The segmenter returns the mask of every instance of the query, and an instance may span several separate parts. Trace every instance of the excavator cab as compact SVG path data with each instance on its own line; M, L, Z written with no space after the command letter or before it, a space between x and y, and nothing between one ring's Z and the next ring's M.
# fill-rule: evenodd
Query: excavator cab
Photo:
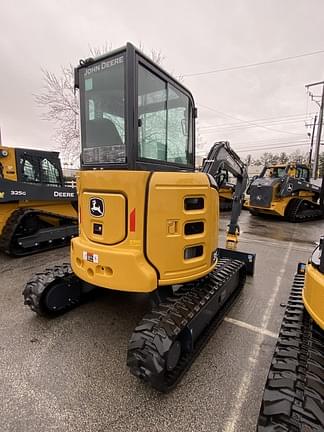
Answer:
M159 171L193 171L195 152L195 110L193 97L187 89L134 48L130 43L124 48L95 60L89 59L81 63L75 73L75 84L80 93L81 121L82 169L150 170Z

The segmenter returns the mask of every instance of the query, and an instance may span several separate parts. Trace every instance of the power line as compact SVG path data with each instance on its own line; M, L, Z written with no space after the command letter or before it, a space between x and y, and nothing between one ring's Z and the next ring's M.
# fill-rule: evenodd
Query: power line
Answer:
M276 132L289 134L292 135L300 135L300 133L296 133L285 131L279 130L265 126L259 125L250 121L241 119L241 118L230 115L220 111L208 106L200 104L201 107L208 109L217 113L233 119L236 120L240 121L240 122L249 124L253 126Z
M237 130L253 128L256 126L252 125L246 125L242 124L239 126L240 125L234 126L225 126L217 127L219 126L214 126L209 129L205 129L199 131L203 134L218 133L218 131L237 131ZM305 125L305 121L301 119L297 120L283 121L278 121L260 124L257 125L259 126L279 125L286 125L301 124L301 123ZM296 132L296 136L302 133L297 134Z
M255 142L255 146L253 142L248 143L242 146L247 146L250 148L252 148L261 147L265 149L274 147L275 146L283 145L287 145L289 144L297 146L300 145L309 145L309 140L300 140L296 141L292 141L280 142L260 144L256 143ZM236 143L234 143L231 145L238 146L238 144Z
M244 141L234 142L234 145L243 145L247 144L247 145L256 143L260 145L260 143L271 144L275 145L279 144L296 143L301 142L305 142L308 140L306 139L300 139L292 141L286 141L282 142L279 137L274 139L267 139L257 140L251 139L247 141Z
M252 153L256 151L260 151L269 152L276 149L283 149L296 147L296 144L288 144L282 145L265 147L264 146L260 147L247 148L243 148L235 147L235 151L238 153L243 152L247 152ZM201 150L201 154L198 150L197 155L200 156L207 154L207 151L203 150ZM305 143L303 144L299 143L298 146L300 147L309 146L309 143Z
M298 55L285 57L276 59L253 63L248 64L229 67L211 70L202 72L182 74L183 77L187 77L205 75L222 72L229 71L244 69L254 67L281 62L283 62L299 58L317 55L323 53L324 53L324 50L320 50L316 51L305 53Z
M272 143L264 144L259 144L253 145L254 143L253 142L249 143L246 144L241 147L238 143L234 142L231 143L232 146L239 151L239 150L246 149L254 149L269 150L269 149L283 147L288 146L290 147L302 145L309 145L309 141L307 140L302 140L298 141L289 141Z
M305 121L305 114L300 114L296 115L292 115L273 117L259 118L250 120L250 121L255 122L262 122L262 124L267 123L265 124L276 123L295 122L297 119L298 123L300 121ZM234 127L239 126L243 123L239 122L235 122L237 123L224 123L205 126L199 126L199 129L202 130L213 128Z
M282 149L296 147L295 143L290 145L285 145L268 147L252 148L245 148L241 149L237 148L236 151L239 152L246 152L263 151L261 150L270 151L276 149ZM306 144L299 144L299 147L302 147L309 146L309 143L304 143Z

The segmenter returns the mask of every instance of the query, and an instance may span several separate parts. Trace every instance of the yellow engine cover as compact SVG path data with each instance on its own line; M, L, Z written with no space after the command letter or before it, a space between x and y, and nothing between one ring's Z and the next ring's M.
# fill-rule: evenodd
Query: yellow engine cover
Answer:
M215 266L215 252L218 242L218 192L211 187L207 176L203 173L124 171L80 171L78 182L80 225L80 235L71 241L71 261L74 272L83 280L94 285L117 290L139 292L149 292L155 290L158 286L181 283L196 279L209 273Z
M307 310L310 315L319 326L324 330L324 275L317 270L316 267L309 263L306 269L305 284L303 292L303 298L304 304Z

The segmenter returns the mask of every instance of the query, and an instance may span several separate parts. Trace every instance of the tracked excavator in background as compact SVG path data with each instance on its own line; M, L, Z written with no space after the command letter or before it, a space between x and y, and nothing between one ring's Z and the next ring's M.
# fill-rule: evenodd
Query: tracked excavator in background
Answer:
M222 169L221 172L217 173L217 178L218 178L217 182L219 186L218 193L219 191L219 201L220 211L228 211L232 210L232 206L235 189L235 185L230 179L229 173L227 169ZM209 167L212 160L212 154L213 148L211 148L207 157L208 158L204 158L202 165L200 169L203 172L208 172ZM227 142L225 141L220 141L219 144ZM243 164L240 159L238 163Z
M257 428L258 432L282 431L297 432L307 431L312 432L324 431L324 237L321 237L320 242L314 251L307 264L299 263L286 308L266 383Z
M0 250L12 256L22 256L66 245L78 232L77 201L76 188L65 186L60 160L57 152L19 148L5 147L1 145L0 150Z
M259 176L254 178L248 188L247 193L250 197L244 202L244 207L256 216L269 215L277 216L291 222L302 222L322 218L324 214L319 202L321 197L324 193L323 185L321 187L310 182L310 168L306 165L295 162L291 162L287 164L277 165L269 165L265 166Z
M23 293L26 305L39 315L52 316L63 313L83 302L88 292L96 286L106 289L150 294L154 305L132 332L128 346L127 361L130 372L163 393L172 390L196 357L244 285L246 276L253 273L255 255L235 250L239 232L237 221L241 208L247 177L246 170L227 143L214 145L208 172L195 172L195 123L196 111L192 95L187 89L128 42L125 47L98 58L81 61L75 72L75 85L80 94L82 156L78 184L80 234L71 241L71 263L49 269L36 275L27 283ZM232 215L227 234L227 249L218 248L219 199L216 174L222 169L227 169L237 178Z

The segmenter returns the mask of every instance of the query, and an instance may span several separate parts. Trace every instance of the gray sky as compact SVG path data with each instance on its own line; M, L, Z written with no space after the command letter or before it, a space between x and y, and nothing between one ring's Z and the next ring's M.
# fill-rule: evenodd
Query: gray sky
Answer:
M143 44L147 50L160 49L165 57L164 68L179 74L189 74L271 60L320 50L324 50L324 2L320 0L201 0L129 1L101 0L55 1L35 0L23 1L14 0L0 3L0 53L1 57L0 102L0 123L4 145L54 149L54 125L41 119L39 110L32 96L42 88L41 66L58 74L61 65L74 64L89 54L89 46L100 47L107 43L117 48L129 41L136 45ZM233 147L243 155L247 152L240 149L282 146L282 150L307 149L301 145L307 138L304 124L307 102L304 84L324 79L324 52L317 55L251 68L183 78L184 84L192 91L199 109L200 140L206 148L218 140L230 140ZM315 103L309 103L309 112L318 111ZM239 120L255 122L264 127L257 127ZM296 147L283 148L284 144Z

